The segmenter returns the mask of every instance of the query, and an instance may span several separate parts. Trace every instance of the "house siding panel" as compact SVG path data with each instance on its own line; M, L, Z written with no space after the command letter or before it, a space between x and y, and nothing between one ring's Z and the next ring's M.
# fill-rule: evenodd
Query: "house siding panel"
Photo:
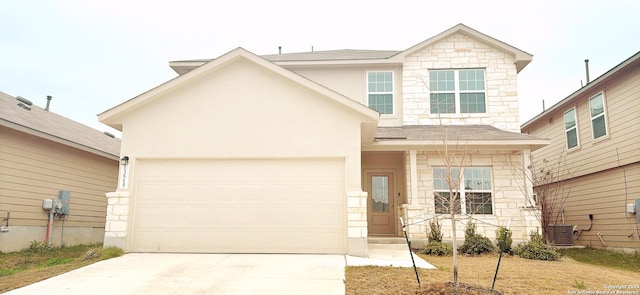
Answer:
M632 204L640 193L640 164L636 163L622 167L602 171L598 173L572 179L565 184L570 190L565 203L564 218L564 224L577 225L576 229L581 233L574 238L575 245L617 248L623 249L640 248L640 235L639 226L636 220L636 216L632 214L627 214L625 210L626 204ZM593 214L593 225L590 231L583 231L589 228L589 214ZM600 240L597 233L601 234L604 244Z
M546 160L552 163L560 162L568 172L561 175L563 190L570 191L564 210L565 223L577 226L577 230L589 228L588 214L594 214L593 228L589 231L582 231L574 243L581 245L627 249L632 248L640 248L638 226L635 222L635 216L630 216L625 213L625 204L631 203L639 196L640 178L640 119L637 115L640 110L640 68L637 61L615 72L605 81L593 81L584 92L579 94L554 111L528 125L522 132L537 136L550 138L552 144L534 152L534 161ZM604 96L608 133L604 138L593 139L589 105L589 99L601 92ZM573 107L577 109L580 146L576 150L566 151L562 113ZM600 242L597 232L603 237L604 243Z
M551 139L552 144L535 152L534 155L537 160L546 159L555 163L562 157L566 157L568 168L571 172L567 177L584 175L640 161L640 127L640 118L636 115L640 110L640 83L633 83L635 77L627 77L587 93L582 97L578 103L570 104L552 114L553 123L545 124L549 119L541 120L543 121L527 127L523 132ZM602 90L603 91L607 108L606 112L609 135L605 138L593 140L588 100ZM579 139L580 147L574 150L566 151L562 113L575 105L578 115ZM640 71L634 71L636 82L640 77Z
M100 242L101 234L89 235L97 238L93 241L87 241L77 235L87 235L86 229L95 229L103 233L105 222L107 199L103 196L107 192L113 190L117 184L118 163L114 160L105 158L10 129L0 126L0 200L0 216L5 217L6 211L10 211L9 232L0 235L1 244L0 251L14 251L28 246L31 240L43 241L46 237L42 233L46 228L48 216L42 208L43 199L57 199L60 190L71 191L70 213L64 222L65 231L63 239L64 243L83 242ZM54 230L59 231L63 223L55 217ZM21 235L27 238L11 237L15 230L17 236L24 228L31 228ZM55 243L60 244L60 234L56 235Z

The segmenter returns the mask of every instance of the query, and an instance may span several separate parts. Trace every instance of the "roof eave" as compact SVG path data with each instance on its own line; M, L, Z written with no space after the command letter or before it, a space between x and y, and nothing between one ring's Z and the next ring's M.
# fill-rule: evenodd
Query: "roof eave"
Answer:
M526 140L452 140L446 143L441 140L408 140L404 139L390 140L382 140L376 139L373 143L363 145L362 150L367 151L398 150L416 149L425 150L442 150L443 146L456 147L451 151L478 150L514 150L529 149L533 151L548 145L552 142L548 139Z
M92 148L82 144L72 141L50 134L43 132L18 124L0 118L0 125L4 126L11 129L28 134L51 141L67 146L81 150L103 157L114 160L119 160L119 155Z

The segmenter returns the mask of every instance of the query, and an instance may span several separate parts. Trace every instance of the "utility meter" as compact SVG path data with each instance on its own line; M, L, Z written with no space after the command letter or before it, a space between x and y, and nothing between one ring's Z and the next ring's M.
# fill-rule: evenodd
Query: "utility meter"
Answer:
M47 199L43 200L42 208L45 210L52 210L53 208L53 200L51 199Z

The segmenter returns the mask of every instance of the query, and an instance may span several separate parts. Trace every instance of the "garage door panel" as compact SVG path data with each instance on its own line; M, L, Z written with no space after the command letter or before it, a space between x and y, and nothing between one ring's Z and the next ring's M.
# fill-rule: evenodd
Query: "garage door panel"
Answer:
M138 251L151 252L211 252L211 246L216 245L216 252L223 253L238 253L238 249L242 249L242 253L282 253L282 241L287 240L287 253L334 253L335 245L331 242L343 237L333 232L326 232L318 231L310 232L306 230L272 230L256 232L251 229L239 229L231 230L222 228L217 230L215 236L204 230L193 230L178 232L143 232L136 236L135 241L139 248ZM189 250L184 249L184 244L189 244ZM297 237L292 240L292 236Z
M346 253L346 204L344 159L279 159L275 160L213 160L139 161L139 166L135 202L133 251L188 252L297 253Z

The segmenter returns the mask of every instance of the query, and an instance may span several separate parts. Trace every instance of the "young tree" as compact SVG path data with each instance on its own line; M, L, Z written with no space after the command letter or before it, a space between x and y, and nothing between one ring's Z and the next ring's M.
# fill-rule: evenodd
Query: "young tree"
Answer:
M522 191L525 196L529 206L533 209L537 220L541 225L543 238L545 243L549 244L549 225L555 224L564 223L564 204L571 190L571 185L563 181L570 177L571 173L566 163L566 154L562 153L556 160L552 161L545 159L537 160L531 155L528 160L529 164L526 166L512 162L510 166L514 169L514 175L520 174L523 178L516 178ZM528 190L529 185L532 185L532 190Z
M446 171L445 175L438 175L442 177L449 190L448 195L443 196L438 193L434 193L434 196L441 199L442 203L448 208L449 217L451 222L452 234L453 262L453 279L456 289L459 285L458 274L457 243L456 214L458 208L461 208L461 203L459 191L460 183L462 177L464 161L467 155L466 149L461 152L456 150L450 150L447 131L441 124L441 127L443 131L443 149L439 153L443 160Z

